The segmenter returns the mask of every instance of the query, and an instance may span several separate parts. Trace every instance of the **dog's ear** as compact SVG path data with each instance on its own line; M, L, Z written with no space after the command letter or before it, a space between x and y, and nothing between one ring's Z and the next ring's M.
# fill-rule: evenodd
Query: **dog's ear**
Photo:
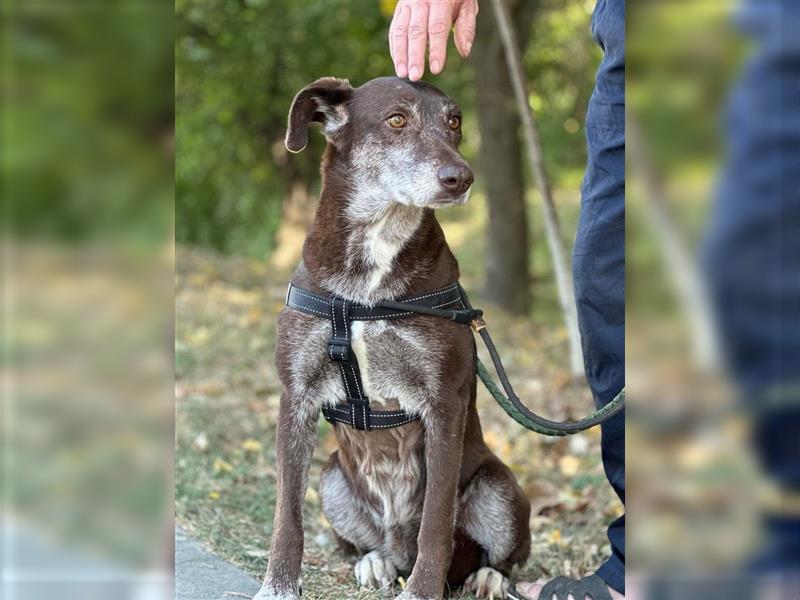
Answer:
M302 151L308 143L308 129L311 122L321 122L323 132L328 138L346 124L348 118L344 104L350 99L353 89L348 80L326 77L317 80L304 88L295 96L289 112L288 125L285 141L286 148L291 152L296 153Z

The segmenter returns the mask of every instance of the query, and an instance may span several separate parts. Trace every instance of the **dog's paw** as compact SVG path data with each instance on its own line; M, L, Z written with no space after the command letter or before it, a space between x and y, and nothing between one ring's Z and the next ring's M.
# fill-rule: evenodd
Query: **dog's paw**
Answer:
M478 599L495 600L502 600L505 598L509 585L508 579L496 570L490 567L483 567L469 576L463 586L465 590L474 594Z
M425 597L416 595L408 591L404 591L400 596L398 596L396 600L436 600L432 597Z
M361 587L381 588L387 588L391 586L397 578L398 575L395 567L389 560L385 559L376 551L372 551L361 558L355 565L354 571L356 579Z
M253 600L300 600L300 596L299 593L292 591L280 591L271 585L265 583L254 597Z

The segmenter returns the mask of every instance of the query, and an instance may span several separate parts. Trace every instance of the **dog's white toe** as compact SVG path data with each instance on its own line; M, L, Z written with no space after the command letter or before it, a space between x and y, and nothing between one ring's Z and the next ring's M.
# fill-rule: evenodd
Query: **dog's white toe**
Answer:
M265 584L254 597L253 600L299 600L300 596L296 593L291 591L283 592L276 590L269 585Z
M483 567L469 576L464 584L464 589L473 593L478 599L495 600L503 600L509 587L509 580L498 571L490 567Z
M372 551L361 558L355 565L355 576L360 586L364 587L379 588L387 588L391 586L397 578L397 571L395 567L389 560L385 559L376 551Z

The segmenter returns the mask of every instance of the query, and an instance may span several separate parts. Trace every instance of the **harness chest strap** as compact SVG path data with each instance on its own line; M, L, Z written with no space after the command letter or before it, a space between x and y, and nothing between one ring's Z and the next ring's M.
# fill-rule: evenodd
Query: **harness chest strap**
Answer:
M331 323L332 335L327 344L328 355L331 361L338 365L346 395L345 402L332 407L325 405L321 409L324 418L332 423L337 422L344 423L358 430L367 431L372 429L396 427L417 419L402 409L394 411L372 411L366 395L356 356L352 349L352 322L359 320L393 319L410 317L418 313L398 308L388 308L384 306L370 307L353 303L341 298L322 296L289 284L286 301L287 305L303 312L328 319ZM460 288L457 283L435 291L401 301L436 310L451 307L464 309Z

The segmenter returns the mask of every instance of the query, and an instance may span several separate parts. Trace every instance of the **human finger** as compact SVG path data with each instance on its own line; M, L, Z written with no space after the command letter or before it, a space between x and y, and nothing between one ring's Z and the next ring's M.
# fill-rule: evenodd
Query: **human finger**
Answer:
M419 80L424 73L425 61L425 54L427 43L427 29L429 8L427 2L418 1L410 4L411 14L408 29L408 77L413 81Z
M476 21L479 8L477 0L465 0L460 6L456 17L454 39L456 47L460 55L465 58L469 56L476 32Z
M440 1L431 3L428 18L429 58L430 70L432 74L437 74L441 72L445 64L446 58L446 49L450 31L453 21L453 5L448 1Z
M398 3L389 31L390 47L390 51L394 64L396 73L398 77L404 78L408 76L408 59L407 55L408 43L408 34L409 22L411 15L411 10L404 1Z

